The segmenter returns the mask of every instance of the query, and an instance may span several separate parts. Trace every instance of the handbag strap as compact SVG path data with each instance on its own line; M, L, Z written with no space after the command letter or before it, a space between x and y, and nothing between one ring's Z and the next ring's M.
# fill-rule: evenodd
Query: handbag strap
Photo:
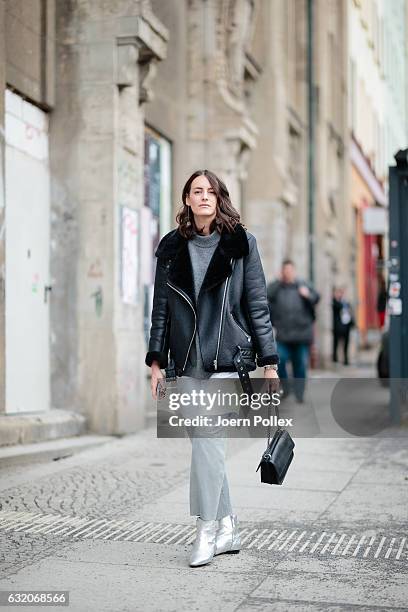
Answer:
M249 398L251 398L253 391L253 387L251 382L246 364L243 358L242 352L242 348L238 344L237 350L233 358L233 362L238 373L242 388L244 392L248 394Z
M271 400L268 404L268 416L267 437L267 442L268 446L269 446L271 439L271 422L270 424L271 418L271 414L270 407L272 403L272 392L270 395L270 400ZM279 412L278 405L274 405L276 417L279 421ZM282 429L280 425L277 426L277 431L281 430Z
M165 369L166 380L173 381L177 380L176 379L176 371L175 362L174 360L171 356L168 362L168 366Z
M239 376L240 381L244 392L248 394L249 398L251 398L254 392L251 380L249 376L248 370L245 362L242 355L242 349L238 344L237 350L233 358L233 361ZM270 401L268 404L268 415L267 438L268 445L270 444L271 438L271 419L270 408L272 401L272 392L271 394ZM275 413L279 420L279 413L278 406L274 405ZM277 430L282 429L279 425Z

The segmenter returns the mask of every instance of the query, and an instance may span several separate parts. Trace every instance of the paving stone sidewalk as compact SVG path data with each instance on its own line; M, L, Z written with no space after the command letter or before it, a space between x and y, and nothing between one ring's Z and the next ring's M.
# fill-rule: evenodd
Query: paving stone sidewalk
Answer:
M282 487L261 485L254 468L266 442L262 439L229 439L228 470L233 505L241 524L244 545L239 555L221 555L205 568L188 568L187 559L194 533L194 518L189 516L188 491L190 444L188 439L158 440L153 428L62 460L0 470L0 590L69 590L71 610L82 612L92 611L227 610L408 610L408 447L405 429L401 428L386 438L296 438L296 457Z

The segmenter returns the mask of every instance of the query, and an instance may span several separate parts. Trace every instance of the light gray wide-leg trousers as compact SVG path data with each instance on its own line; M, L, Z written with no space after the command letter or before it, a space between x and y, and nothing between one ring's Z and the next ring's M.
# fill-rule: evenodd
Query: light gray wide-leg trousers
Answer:
M231 503L225 462L227 447L227 437L216 437L221 434L222 426L208 428L208 437L195 437L194 427L190 427L190 438L192 446L190 477L190 515L199 517L204 520L215 520L233 514ZM223 372L212 375L211 378L237 378L238 374L234 372Z

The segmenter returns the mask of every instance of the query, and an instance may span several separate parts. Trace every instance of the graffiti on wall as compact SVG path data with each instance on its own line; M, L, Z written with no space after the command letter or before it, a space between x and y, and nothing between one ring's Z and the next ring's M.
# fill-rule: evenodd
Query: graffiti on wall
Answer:
M139 222L138 211L123 205L121 208L121 293L123 301L128 304L137 304L138 272L138 252Z

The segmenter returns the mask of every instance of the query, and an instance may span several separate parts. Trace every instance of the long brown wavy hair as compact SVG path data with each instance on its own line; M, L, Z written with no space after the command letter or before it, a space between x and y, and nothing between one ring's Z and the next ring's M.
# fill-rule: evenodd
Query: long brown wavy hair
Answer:
M195 178L199 176L206 176L208 180L215 192L217 200L216 207L216 215L209 228L210 232L216 230L221 234L224 227L229 232L233 232L236 225L241 222L239 213L234 207L231 202L228 190L224 182L212 172L209 170L205 169L195 171L189 178L184 186L182 193L182 200L183 204L176 217L176 221L179 225L178 230L184 238L190 239L196 234L201 234L203 229L196 226L193 214L188 212L190 208L186 203L186 199L190 192L191 185Z

